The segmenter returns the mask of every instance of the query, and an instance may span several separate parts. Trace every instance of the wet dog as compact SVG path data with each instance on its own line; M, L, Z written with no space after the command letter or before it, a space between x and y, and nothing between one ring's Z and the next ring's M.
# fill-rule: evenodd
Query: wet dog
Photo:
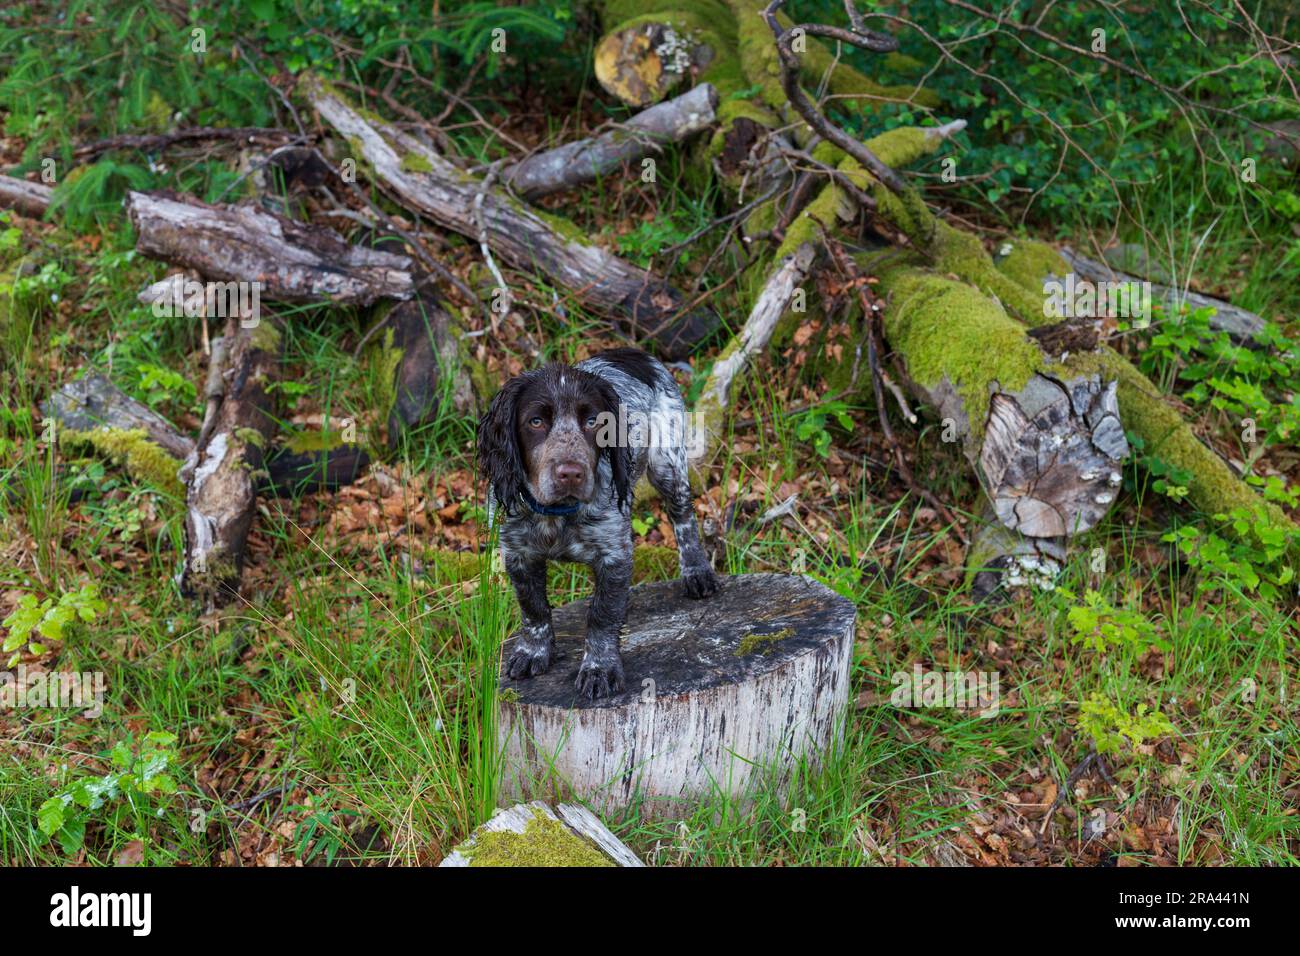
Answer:
M661 497L677 538L681 579L687 596L700 599L717 591L718 582L700 542L687 472L685 403L668 369L644 352L631 348L606 351L573 366L554 364L515 377L500 390L478 425L478 460L489 485L489 513L499 522L502 557L522 610L524 628L504 669L511 679L545 674L556 651L546 587L549 559L587 564L595 575L584 654L577 678L578 694L593 700L626 689L618 639L626 617L632 573L631 493L643 472Z

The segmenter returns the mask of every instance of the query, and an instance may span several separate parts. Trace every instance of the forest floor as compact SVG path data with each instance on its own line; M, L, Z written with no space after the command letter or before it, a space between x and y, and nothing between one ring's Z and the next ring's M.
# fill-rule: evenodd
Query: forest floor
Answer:
M91 718L67 709L0 709L0 864L126 862L237 865L436 864L496 803L490 734L497 646L518 620L514 597L485 564L448 561L446 551L478 554L485 544L483 485L473 470L473 418L448 410L391 454L386 449L387 384L378 350L351 355L367 326L364 313L324 308L283 309L285 358L278 398L290 433L353 420L377 458L366 478L336 492L259 502L240 604L204 617L174 587L184 502L101 461L67 458L42 437L39 404L58 386L93 367L194 434L205 364L197 322L156 318L135 296L168 269L136 255L124 221L80 232L11 215L0 226L0 270L10 284L0 323L8 392L0 398L0 619L28 595L56 600L94 582L106 607L62 640L18 649L10 668L104 673L104 713ZM662 865L1191 865L1300 863L1300 753L1296 717L1297 632L1288 601L1264 597L1232 561L1191 567L1164 536L1179 526L1209 533L1217 524L1180 503L1176 480L1137 457L1124 468L1124 495L1104 524L1078 543L1053 591L1016 589L1006 605L975 611L964 588L962 539L898 479L868 399L828 395L807 372L809 330L759 362L742 387L723 454L705 476L696 507L717 567L727 573L805 570L853 600L859 610L851 707L842 746L786 796L739 809L720 794L687 820L652 824L612 817L608 825L649 862ZM619 176L552 204L611 247L703 293L732 329L742 320L727 258L701 273L716 238L707 235L675 257L654 257L713 216L711 200L693 195L680 154L667 152L654 185ZM517 310L476 348L496 382L548 359L576 360L620 340L529 275L507 272ZM1221 233L1199 258L1198 284L1284 321L1296 314L1300 257L1259 269L1260 239ZM925 418L915 429L896 424L916 476L972 528L980 510L979 491L959 451ZM997 713L891 704L898 677L922 670L997 675ZM1188 387L1179 374L1207 360L1185 320L1168 319L1169 342L1134 333L1122 344L1174 394ZM42 805L86 780L112 780L101 805L86 808L81 838L46 840L38 824ZM633 508L643 578L676 572L654 549L673 546L671 525L654 499ZM529 148L558 137L542 103L505 104L491 122ZM1201 435L1231 460L1243 459L1229 412L1205 399L1183 399ZM476 290L488 281L476 245L449 236L433 254ZM1281 442L1252 462L1256 473L1296 482L1297 454ZM176 788L117 779L149 747ZM706 376L715 347L674 368L688 401ZM553 579L554 605L588 593L587 575L577 567ZM567 136L601 121L591 110L572 110ZM481 330L481 315L452 301L467 329ZM23 143L4 140L0 160L16 162ZM769 521L765 513L793 496L796 504ZM985 222L990 249L1005 234Z

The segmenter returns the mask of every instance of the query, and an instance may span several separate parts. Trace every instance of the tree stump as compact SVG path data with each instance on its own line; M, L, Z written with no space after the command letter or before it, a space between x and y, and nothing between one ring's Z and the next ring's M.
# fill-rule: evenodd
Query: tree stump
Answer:
M634 806L645 820L677 816L721 790L742 800L755 786L770 786L783 793L800 758L814 764L840 733L848 697L855 610L852 603L809 577L771 574L722 577L719 594L700 601L686 599L677 580L633 587L621 650L629 690L594 702L578 702L574 681L582 658L588 599L556 609L552 619L560 655L545 676L501 682L499 741L503 754L502 800L575 797L609 812Z

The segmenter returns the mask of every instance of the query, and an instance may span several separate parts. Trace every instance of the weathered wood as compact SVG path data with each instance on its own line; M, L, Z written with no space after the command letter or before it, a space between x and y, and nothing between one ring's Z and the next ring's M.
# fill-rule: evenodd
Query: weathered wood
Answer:
M999 392L991 396L988 420L979 457L980 474L996 513L1006 527L1032 537L1058 537L1076 534L1096 526L1116 498L1121 480L1120 468L1129 448L1119 417L1116 381L1102 385L1098 376L1061 381L1036 373L1025 387L1013 393Z
M714 363L705 386L695 406L694 426L697 433L690 437L688 448L692 466L698 467L710 459L720 440L723 423L737 379L766 347L777 324L787 307L794 292L806 279L814 259L815 251L811 244L804 244L775 265L742 328L733 341Z
M1266 321L1256 314L1218 299L1151 281L1151 301L1162 303L1167 315L1177 315L1185 305L1190 311L1207 307L1214 310L1207 321L1212 329L1225 332L1236 341L1243 342L1251 340L1263 330ZM1106 263L1102 263L1080 255L1067 247L1060 249L1060 254L1080 278L1093 282L1135 282L1148 281L1119 270ZM1049 276L1044 279L1062 278Z
M179 584L183 595L199 599L208 608L226 604L238 594L247 537L255 511L257 479L263 468L263 453L277 430L272 398L267 387L277 375L281 336L270 318L264 316L251 328L241 328L237 317L227 320L220 403L194 451L186 460L180 476L186 484L185 550Z
M720 325L713 310L690 304L674 286L583 239L556 228L554 221L458 169L419 140L379 118L359 113L340 95L315 77L304 77L300 86L317 112L345 138L359 160L368 164L378 181L407 206L447 228L473 238L480 236L480 217L491 251L518 269L538 272L595 311L615 317L619 330L673 359L683 358Z
M1000 588L1011 589L1028 587L1043 590L1054 590L1055 581L1067 558L1067 538L1027 537L1004 526L990 508L973 536L966 558L966 569L972 599L978 602L988 599Z
M603 856L609 865L623 867L643 867L644 863L627 847L588 809L572 804L560 804L554 810L543 801L533 801L497 810L491 818L439 863L439 867L500 866L573 866L590 865L592 851ZM482 838L484 834L515 834L519 839L494 840Z
M681 141L709 127L715 120L718 97L714 87L702 83L683 95L644 110L617 128L596 137L577 141L532 156L503 170L500 179L531 202L550 194L589 183L657 150L662 144Z
M331 229L303 224L255 206L212 205L166 192L144 193L129 192L126 206L137 235L136 248L140 253L196 270L208 279L226 283L259 283L259 296L270 300L368 305L381 298L406 299L414 293L409 257L350 244ZM173 278L151 286L152 298L167 296L168 305L179 303L196 311L209 290L196 283L187 288Z
M177 474L182 460L194 450L193 440L177 431L165 418L124 393L101 374L94 373L75 381L67 383L53 393L42 406L44 414L55 421L55 436L63 447L81 450L87 446L121 466L134 478L179 492L180 484Z
M593 702L578 701L574 681L582 656L587 600L556 609L553 620L560 656L546 675L518 681L503 679L499 725L505 799L574 793L585 802L612 810L636 806L646 819L678 815L721 789L740 801L763 784L782 791L801 757L815 765L842 727L839 721L847 702L855 613L852 603L808 577L756 573L722 579L719 594L700 602L686 599L677 580L633 587L622 648L628 691Z
M7 176L0 176L0 208L12 209L29 218L42 218L47 210L53 197L53 187L46 184L31 182Z

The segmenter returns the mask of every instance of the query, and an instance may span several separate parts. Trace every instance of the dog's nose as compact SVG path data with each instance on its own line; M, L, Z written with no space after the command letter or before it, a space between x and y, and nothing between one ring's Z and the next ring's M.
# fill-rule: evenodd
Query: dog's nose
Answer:
M554 475L556 483L562 490L571 492L580 490L585 477L585 472L581 465L575 462L561 462L555 466Z

